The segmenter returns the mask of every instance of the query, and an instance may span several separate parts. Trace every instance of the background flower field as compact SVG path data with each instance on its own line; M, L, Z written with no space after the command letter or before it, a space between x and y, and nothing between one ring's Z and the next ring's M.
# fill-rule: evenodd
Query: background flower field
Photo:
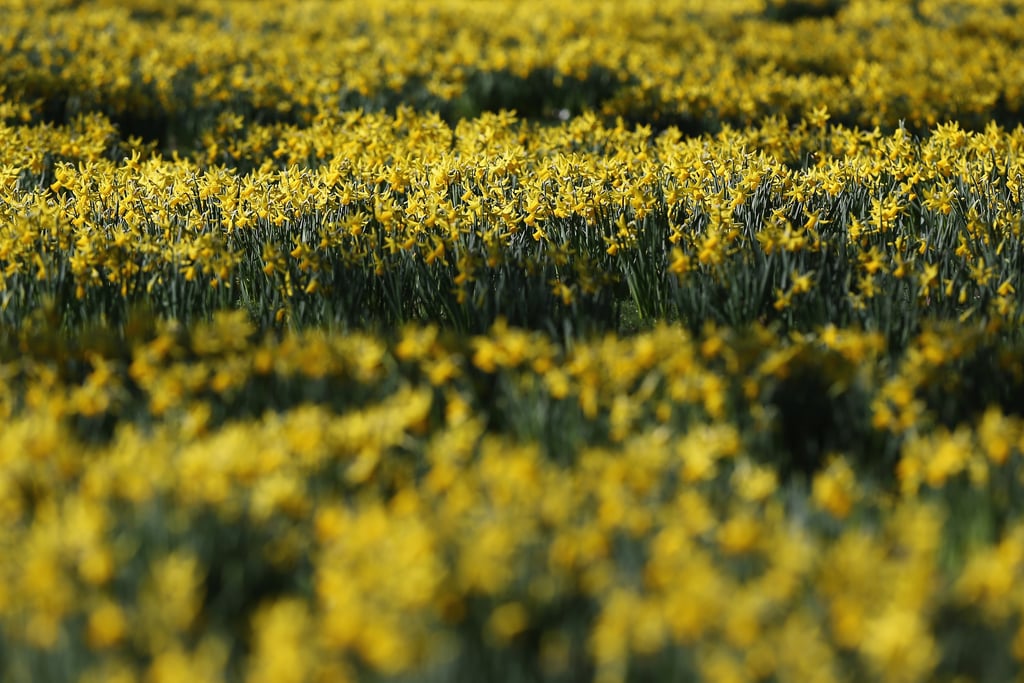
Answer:
M751 681L1007 681L1024 664L1024 241L1024 3L980 0L836 0L415 2L3 0L0 16L0 679L14 681Z

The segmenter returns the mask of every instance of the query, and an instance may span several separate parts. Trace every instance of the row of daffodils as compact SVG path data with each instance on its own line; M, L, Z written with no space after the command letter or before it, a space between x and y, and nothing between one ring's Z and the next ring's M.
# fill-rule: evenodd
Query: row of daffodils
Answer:
M1021 3L980 0L735 0L728 2L433 2L0 0L0 680L90 683L325 683L339 681L1006 681L1024 667L1024 153Z

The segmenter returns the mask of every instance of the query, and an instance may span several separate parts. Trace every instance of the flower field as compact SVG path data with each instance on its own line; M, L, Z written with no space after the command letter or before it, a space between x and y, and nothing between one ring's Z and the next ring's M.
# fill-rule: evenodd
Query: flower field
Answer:
M1024 2L979 0L470 1L0 0L0 680L90 683L264 682L1009 681L1024 668Z

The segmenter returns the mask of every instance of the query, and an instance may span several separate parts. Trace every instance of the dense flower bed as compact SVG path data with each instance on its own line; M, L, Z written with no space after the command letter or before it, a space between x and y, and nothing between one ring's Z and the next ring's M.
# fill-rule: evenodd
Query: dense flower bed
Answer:
M1006 2L558 2L50 2L0 2L0 679L19 681L271 681L1008 680L1024 661L1024 356L1023 131L1020 3Z

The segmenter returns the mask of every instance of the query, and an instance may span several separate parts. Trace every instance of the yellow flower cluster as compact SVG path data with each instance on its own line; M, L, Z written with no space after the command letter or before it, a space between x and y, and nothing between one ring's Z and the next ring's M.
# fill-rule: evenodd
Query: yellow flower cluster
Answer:
M920 140L899 129L889 136L840 127L817 129L806 121L788 132L784 122L686 139L675 128L655 137L644 127L606 126L591 114L543 128L502 112L448 126L435 116L400 110L396 115L358 113L322 120L306 128L252 126L230 143L216 136L191 159L163 158L138 142L121 143L112 124L101 116L84 117L65 127L20 126L1 151L8 180L0 189L0 307L13 323L43 301L72 293L90 313L114 314L144 300L159 313L185 319L191 311L241 304L268 322L358 320L368 315L396 322L415 317L444 318L465 329L485 329L498 311L524 324L562 309L584 316L627 291L641 317L672 315L734 324L778 319L793 325L810 315L815 322L896 325L892 301L908 301L910 318L936 316L995 330L1015 328L1020 319L1020 273L1005 256L1020 248L1024 132L991 126L976 134L949 123ZM223 163L254 167L243 175ZM689 301L687 291L708 292ZM813 152L816 163L799 162Z
M1023 6L988 0L779 0L580 2L165 0L0 0L0 468L0 679L96 682L446 680L928 681L1000 676L1024 666L1024 476L1024 304L1024 126ZM971 656L979 624L993 635L982 664Z
M880 336L830 328L780 341L762 329L759 344L746 347L728 330L708 330L697 338L667 325L626 340L611 336L563 349L545 335L501 325L467 341L446 337L437 327L407 326L396 339L306 332L259 336L243 313L230 313L187 331L178 324L143 325L129 355L88 352L77 374L39 349L3 363L5 428L0 435L0 568L0 626L21 670L56 676L47 666L82 666L83 679L230 680L234 670L245 680L357 680L360 673L457 675L466 665L467 634L475 632L492 652L521 653L550 677L588 667L600 681L622 680L673 652L687 652L686 670L708 680L843 679L852 665L866 679L930 681L942 659L941 613L973 605L1000 626L1017 622L1024 608L1014 577L1024 564L1017 531L1010 529L993 546L970 540L951 562L943 499L970 494L1013 496L1024 447L1021 420L992 407L973 426L950 433L921 416L899 454L897 491L850 466L859 452L836 453L813 475L811 496L796 499L780 464L759 457L759 438L772 436L771 416L748 430L752 409L782 410L772 387L811 366L864 397L862 409L888 395L890 385L937 343L937 334L922 333L888 377L875 359L885 351ZM577 429L577 439L551 438L551 430ZM238 630L246 633L246 658L237 660ZM101 416L123 416L106 437ZM1024 658L1019 636L1007 657ZM928 393L924 375L913 391ZM242 557L231 554L243 537Z
M652 116L712 127L723 121L746 124L768 115L805 116L825 102L847 123L928 126L957 115L984 122L992 111L1011 115L1024 105L1024 67L1017 47L1024 36L1015 2L948 0L895 4L881 0L798 2L739 0L709 4L692 0L608 4L531 0L509 4L448 0L426 3L404 0L380 6L351 1L306 0L284 5L266 0L175 2L87 2L4 0L0 13L7 30L0 63L11 94L50 116L100 109L133 119L142 129L158 125L165 112L194 116L224 109L305 120L340 107L414 102L472 109L496 100L505 107L526 106L536 87L564 95L539 104L550 107L587 105L614 114ZM167 132L171 138L189 134L185 128Z

